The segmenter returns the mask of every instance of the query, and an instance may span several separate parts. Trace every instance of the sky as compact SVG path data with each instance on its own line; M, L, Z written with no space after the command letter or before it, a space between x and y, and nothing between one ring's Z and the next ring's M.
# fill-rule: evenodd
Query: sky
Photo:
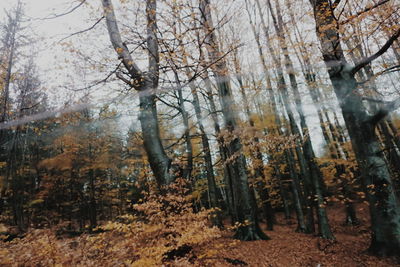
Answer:
M37 40L33 46L37 52L35 60L39 68L42 80L48 92L52 98L55 105L60 105L65 104L59 102L70 97L81 98L83 94L87 94L79 91L79 89L86 86L92 81L98 79L103 78L109 70L95 72L90 70L89 64L73 55L70 50L81 50L84 55L89 57L93 54L101 55L102 51L110 46L107 34L98 34L93 30L83 34L70 36L75 33L86 29L92 26L102 15L100 8L100 1L96 0L89 0L83 5L72 12L62 16L57 16L67 12L79 5L80 0L22 0L25 8L25 12L28 22L26 23L32 31L34 38ZM4 19L4 10L16 5L19 0L0 0L0 22ZM91 95L87 101L101 102L100 98L104 95L96 93ZM104 30L104 24L100 23L95 30L100 29ZM111 52L109 58L114 59L115 55Z
M26 16L31 19L31 22L36 31L48 37L53 36L61 36L64 34L68 33L68 29L78 26L84 21L85 17L84 12L78 9L72 13L65 16L59 17L57 19L43 20L43 18L50 17L56 14L61 14L69 10L73 7L77 5L80 1L62 0L23 0ZM4 17L4 10L16 5L19 0L0 0L0 17Z
M62 50L65 49L60 45L59 41L70 34L86 26L86 23L89 17L87 10L81 8L70 14L53 19L43 19L52 17L56 14L62 14L69 10L78 3L77 1L65 0L23 0L25 13L28 22L26 23L32 31L36 41L34 46L38 53L36 59L38 66L48 85L60 83L60 74L55 71L60 62L65 60L66 53ZM4 21L5 10L16 5L19 0L0 0L0 20Z

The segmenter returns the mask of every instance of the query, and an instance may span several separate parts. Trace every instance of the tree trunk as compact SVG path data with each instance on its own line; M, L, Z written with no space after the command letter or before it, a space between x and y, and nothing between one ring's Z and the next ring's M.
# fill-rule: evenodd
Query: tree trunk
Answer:
M282 99L289 121L292 134L297 135L300 139L301 137L300 131L295 121L292 110L288 100L288 95L286 83L283 72L282 66L280 60L277 55L270 43L269 33L266 24L262 15L262 11L261 6L258 0L256 2L260 15L261 22L267 42L267 45L269 50L277 69L278 89ZM295 148L297 157L299 162L300 170L302 178L304 182L304 188L306 199L306 223L307 227L306 232L311 233L315 231L313 209L313 199L309 198L312 194L312 182L310 170L304 157L303 152L301 148L302 144L298 139L297 144Z
M317 164L315 160L315 156L312 145L302 106L300 93L298 88L297 81L294 71L293 64L288 51L285 33L283 27L282 15L280 11L279 2L276 2L277 17L275 15L270 0L268 0L267 3L271 13L274 27L278 36L280 46L284 55L285 65L293 92L297 111L300 117L300 123L302 130L303 138L303 153L309 169L316 199L316 208L318 217L319 233L323 238L330 239L335 239L329 225L324 202L323 189L323 181ZM283 98L287 103L285 103L286 109L290 109L290 105L288 104L288 98L285 85L283 88Z
M205 85L207 92L207 99L209 103L210 107L210 111L214 126L215 133L217 137L219 151L223 165L224 175L225 184L226 184L227 197L226 197L229 214L231 215L232 221L232 226L236 220L237 222L236 208L234 205L233 190L234 192L232 182L233 171L231 167L227 162L228 155L227 150L224 139L222 135L217 113L216 105L214 100L212 88L211 83L207 74L206 74L204 78Z
M199 98L197 93L197 89L192 82L190 83L190 87L193 99L193 103L201 137L205 163L206 167L206 172L208 185L208 189L210 200L210 206L215 209L219 209L220 207L219 203L218 190L216 184L215 177L213 169L212 159L209 141L202 121L203 118L200 106ZM219 210L213 213L215 217L212 219L213 223L217 226L222 227L222 223Z
M140 111L139 118L141 125L144 144L150 165L159 186L165 185L174 181L174 175L170 172L172 160L167 155L161 141L157 116L156 99L155 92L158 86L159 70L159 54L156 34L157 30L156 7L156 0L146 0L147 36L146 42L149 52L149 68L147 74L142 73L140 69L136 65L127 47L123 42L120 34L111 0L102 0L103 8L110 40L115 50L129 74L131 81L129 81L130 86L139 91L140 97Z
M156 96L153 94L148 95L143 93L140 97L140 113L139 118L141 125L142 133L143 137L144 145L151 168L154 174L159 185L166 185L174 181L174 176L170 173L171 163L171 159L167 156L161 141L158 124L156 102L155 103Z
M297 174L295 171L296 167L293 158L291 159L287 150L285 152L285 158L289 165L289 169L292 180L291 184L294 200L295 209L298 223L297 231L302 232L306 232L306 228L304 219L301 189L299 179ZM277 125L277 130L279 135L283 135L280 129L281 125L278 112L276 108L276 102L270 79L268 70L260 40L259 33L257 32L250 13L249 8L246 0L246 8L250 22L251 28L257 45L258 51L259 56L263 67L264 75L266 76L267 84L267 92L270 98L271 110L275 117L275 121ZM258 7L260 7L258 2L257 0ZM278 168L275 169L279 172ZM279 176L278 179L282 179Z
M228 163L234 171L232 178L232 183L235 190L233 195L237 210L238 222L243 224L237 230L235 237L242 240L256 240L268 238L260 229L257 219L255 205L253 201L248 181L245 158L242 152L242 146L240 138L236 136L234 132L237 126L236 115L234 108L234 102L230 85L229 78L227 75L228 70L225 61L221 58L221 54L218 48L217 38L213 29L213 24L212 20L209 0L200 0L201 19L206 37L205 43L210 61L215 63L211 67L215 75L220 99L221 107L224 119L225 125L229 135L227 140Z
M255 172L255 185L261 200L267 225L267 230L273 231L273 226L276 220L275 219L274 209L273 209L269 195L268 189L266 187L266 178L264 173L264 169L263 156L260 149L260 142L258 138L254 132L253 137L254 148L251 144L250 150L253 155L253 164ZM251 131L255 131L255 125L254 121L251 116L250 107L248 101L247 96L241 75L241 68L237 56L237 51L234 51L234 62L236 74L236 78L238 81L246 115L248 121L251 128Z
M400 250L400 204L394 192L389 171L378 142L375 132L376 123L375 117L368 115L357 91L357 83L354 76L357 71L354 67L350 67L346 62L340 42L340 35L336 26L338 22L336 21L328 0L309 0L314 9L317 36L321 44L323 57L327 67L330 79L333 85L336 96L338 97L343 116L346 124L362 175L363 184L366 191L371 216L372 232L370 251L375 254L384 256L391 255L397 255Z

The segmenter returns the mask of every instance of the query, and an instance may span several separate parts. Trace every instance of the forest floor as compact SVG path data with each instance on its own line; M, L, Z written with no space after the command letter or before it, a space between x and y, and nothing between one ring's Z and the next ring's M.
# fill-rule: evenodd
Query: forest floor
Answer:
M322 267L327 266L380 266L400 266L400 262L394 258L388 259L382 259L369 255L366 251L368 247L370 238L369 226L368 209L366 205L357 205L358 214L361 224L357 226L344 226L344 207L339 205L328 207L330 223L337 241L327 241L315 236L295 232L296 225L294 217L291 224L283 224L284 220L281 213L277 213L278 224L274 227L274 231L265 231L272 240L247 242L241 241L233 241L231 231L224 231L223 237L212 241L206 245L208 253L204 254L204 247L195 248L191 251L192 259L185 260L186 264L176 264L172 262L167 263L163 266L186 266L190 265L199 266L281 266L285 267L304 266ZM38 266L29 263L29 255L21 256L23 249L21 244L24 239L16 240L12 242L0 242L0 251L6 251L15 255L0 255L0 266ZM52 242L68 243L70 244L79 242L78 237L58 240L53 239ZM1 261L2 257L15 260L7 263ZM40 264L40 266L47 266L47 264ZM65 266L61 264L52 266ZM265 228L264 224L260 225Z
M344 267L367 266L400 266L400 261L394 258L388 259L382 259L369 255L367 251L370 239L368 208L366 205L357 205L358 217L361 223L357 226L350 226L344 225L345 213L343 205L336 205L328 208L328 212L330 223L337 241L328 241L315 236L295 232L296 225L294 217L292 221L294 223L290 225L280 223L274 227L274 231L265 231L272 240L262 241L240 242L220 250L217 257L208 263L213 266L235 266L227 264L226 259L236 259L236 265L240 265L245 266L244 262L249 266L280 266L284 267L305 266L321 267L326 266ZM226 236L218 241L226 244L231 240L230 236ZM284 222L283 216L280 212L277 216L279 222Z

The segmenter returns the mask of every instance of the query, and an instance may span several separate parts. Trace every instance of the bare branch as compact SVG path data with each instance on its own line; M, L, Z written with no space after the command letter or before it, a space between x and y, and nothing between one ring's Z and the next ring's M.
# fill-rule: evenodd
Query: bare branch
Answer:
M358 12L354 15L351 16L344 21L339 24L346 24L350 22L355 18L359 16L376 8L390 1L391 0L382 0L372 6L367 7L363 10Z
M21 111L32 109L36 107L41 103L39 102L29 107L24 107L20 108L20 112Z
M120 59L121 59L123 64L128 71L133 81L132 87L138 90L142 88L145 81L145 76L139 68L134 62L132 57L126 45L123 43L116 19L115 12L114 14L114 9L110 0L102 0L103 8L110 39L111 42Z
M73 36L81 34L91 30L95 28L105 17L103 16L97 20L93 25L88 28L71 34L66 37L62 38L59 42L61 42Z
M379 72L374 74L373 76L368 79L361 82L358 82L358 85L362 85L371 81L382 75L395 72L398 71L400 71L400 65L396 65L391 67L390 67L383 70Z
M63 13L58 14L54 14L50 16L39 19L41 20L46 20L53 19L64 16L70 14L76 10L86 2L86 0L80 0L80 3L69 10Z
M167 102L161 98L157 96L157 100L161 102L167 106L177 110L180 112L182 112L181 108L178 106L176 106L172 104Z
M119 72L116 72L116 74L117 78L121 80L125 83L130 86L132 86L132 83L130 82L131 81L122 76L123 75Z
M390 37L388 41L384 44L380 50L374 54L368 57L363 59L355 64L354 68L351 71L352 74L354 74L377 58L382 55L390 48L394 41L398 39L400 35L400 27L395 34Z
M340 4L341 0L336 0L332 3L331 8L333 10L335 10L338 6Z
M113 74L117 72L120 67L122 63L119 63L114 70L110 71L105 78L99 80L94 82L94 83L88 86L81 88L75 89L71 89L71 90L76 92L79 91L87 90L92 88L100 84L105 83L106 83Z

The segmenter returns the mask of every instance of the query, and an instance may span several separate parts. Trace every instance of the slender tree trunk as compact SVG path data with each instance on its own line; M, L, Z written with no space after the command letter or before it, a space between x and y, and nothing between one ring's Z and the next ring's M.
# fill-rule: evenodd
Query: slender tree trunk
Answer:
M179 110L182 116L183 124L185 128L185 132L186 158L186 164L183 169L183 176L185 179L190 181L193 168L193 149L190 132L190 128L189 115L185 107L185 101L183 97L182 89L182 85L179 76L178 71L174 62L173 56L174 55L170 54L170 59L169 59L171 67L175 77L176 85L177 85ZM176 36L179 42L181 51L184 58L184 62L188 63L187 62L186 56L182 42L182 40L177 32L176 24L174 24L173 29L174 36ZM173 5L172 9L174 16L178 19L178 23L180 23L180 15L178 10L177 10L175 5ZM172 50L168 45L167 48L168 51Z
M262 12L261 6L258 0L256 2L260 15L261 22L267 42L267 45L271 56L276 66L278 78L277 79L279 94L281 95L286 112L289 119L290 126L291 128L291 132L301 138L301 134L299 129L295 121L291 106L290 105L288 99L288 95L286 83L283 73L282 65L273 48L269 42L269 32L263 17ZM307 227L306 232L311 233L315 231L313 209L313 199L307 196L312 196L312 182L310 170L304 157L303 152L301 148L302 144L298 139L296 149L295 147L297 157L299 162L300 170L304 183L304 188L306 199L306 223Z
M283 27L282 15L280 11L279 2L276 2L277 15L275 16L270 0L266 0L271 13L273 22L285 60L285 65L293 92L297 111L300 117L300 123L304 140L303 150L305 159L308 164L312 181L316 199L316 207L318 218L319 233L323 238L334 239L334 237L330 228L325 207L323 193L323 181L315 159L315 156L309 134L308 126L307 126L302 106L300 93L298 88L297 81L294 71L293 64L288 51L285 33ZM284 97L284 101L288 101L287 92L283 92ZM290 104L286 103L286 109L290 108Z
M275 166L274 164L274 169L277 176L278 176L278 180L280 195L283 203L284 213L285 219L287 224L289 224L291 218L290 209L288 201L288 197L282 181L282 176L280 171L276 164Z
M274 210L272 206L268 190L266 187L266 178L264 173L264 169L263 156L260 149L260 141L254 132L253 142L255 147L249 147L253 155L254 153L254 160L253 164L255 171L255 180L256 188L259 194L261 199L265 217L267 224L267 230L273 231L273 226L275 222L275 217ZM250 126L252 131L256 130L254 121L251 116L250 107L248 101L247 96L241 75L241 68L237 56L237 51L234 51L234 62L236 74L236 77L238 81L246 115Z
M298 223L296 231L299 232L306 233L310 231L307 228L305 217L303 211L304 203L305 203L304 199L301 194L301 187L300 183L299 178L296 172L296 167L294 157L291 151L285 150L284 156L285 155L286 162L288 163L289 173L292 179L291 185L294 198L294 204L296 212L297 222ZM314 225L313 216L311 219L312 225Z
M236 208L234 205L233 188L232 181L233 171L231 167L227 162L228 155L226 146L225 145L224 137L222 136L220 124L218 119L217 110L213 94L211 83L208 76L207 74L204 78L205 85L207 92L207 99L209 103L211 116L214 126L215 133L217 137L219 151L223 165L224 175L225 185L226 183L227 199L226 197L228 209L232 219L232 226L236 220L237 222Z
M237 229L235 237L242 240L255 240L268 238L261 230L259 226L256 213L255 204L252 198L252 194L248 182L245 157L242 152L242 146L240 138L236 136L234 132L237 127L237 122L233 98L228 75L227 74L228 70L225 61L221 58L221 54L219 50L216 36L213 30L214 26L212 20L209 0L200 0L201 19L206 37L205 43L211 62L215 62L211 67L216 77L216 79L221 106L226 128L229 136L227 148L228 148L228 163L235 171L232 180L235 189L234 196L234 200L237 204L237 210L238 222L244 224Z
M184 100L182 92L182 86L179 78L178 73L175 67L173 67L173 71L175 76L175 80L177 84L178 88L178 96L179 112L181 113L184 127L185 127L185 131L184 135L185 135L186 157L186 163L183 168L182 177L189 181L191 180L191 175L193 168L193 148L191 140L190 129L189 116L184 104Z
M316 86L316 81L315 79L316 75L312 68L307 56L302 55L304 62L301 62L300 56L299 59L302 65L303 74L307 83L309 91L317 112L320 124L321 130L323 134L324 139L329 149L331 158L336 160L341 159L343 153L344 160L348 159L348 155L342 146L341 148L339 144L344 145L336 138L335 130L332 124L329 119L328 114L321 99L320 100L318 92L319 90ZM335 163L336 175L338 180L342 180L341 184L342 192L345 197L346 215L346 224L355 225L359 223L354 206L350 198L350 192L347 180L340 178L345 172L345 166L342 164ZM323 112L325 112L326 117L327 121L328 127L327 127L323 117Z
M203 123L203 118L200 106L199 98L197 93L197 89L193 83L191 82L190 87L193 99L193 103L200 133L202 142L202 146L204 155L204 159L206 167L206 172L208 185L208 189L210 201L210 206L215 209L219 209L220 207L219 199L218 194L218 190L216 184L212 161L211 150L209 142ZM217 226L222 227L222 223L219 210L214 213L213 223Z
M92 168L89 172L89 177L90 193L88 209L89 209L89 213L90 231L92 231L97 225L97 205L95 195L95 190L96 192L95 185L95 174L93 169Z
M4 81L2 84L3 88L2 89L2 101L0 119L0 123L4 123L7 120L9 107L9 99L11 78L14 65L15 41L16 43L15 36L16 32L14 31L17 29L11 29L11 31L7 33L6 42L5 46L10 45L10 47L6 48L9 52L7 53L6 64L6 71ZM2 202L5 200L8 188L9 188L9 177L4 178L4 183L1 189L0 200ZM5 129L0 129L0 149L2 149L3 145L6 140L7 130ZM3 156L7 155L1 155L1 160L4 161ZM0 210L0 214L3 212Z
M257 32L250 13L247 1L246 2L246 8L250 22L251 27L257 46L259 55L267 82L267 89L270 99L272 110L271 110L274 115L278 130L278 134L282 136L282 132L280 130L281 124L278 112L276 108L276 102L269 75L269 73L265 59L263 50L261 45L259 33ZM290 174L292 178L291 187L292 188L295 205L295 209L298 223L297 231L301 232L305 232L306 228L304 219L303 208L301 197L301 189L299 179L296 172L294 171L296 167L293 158L290 162L290 157L287 151L285 151L285 158L288 162L291 167L289 167ZM279 172L279 168L276 168L278 172ZM277 178L281 180L281 176ZM257 3L259 7L259 2L257 2ZM289 208L285 208L285 212L286 210Z

